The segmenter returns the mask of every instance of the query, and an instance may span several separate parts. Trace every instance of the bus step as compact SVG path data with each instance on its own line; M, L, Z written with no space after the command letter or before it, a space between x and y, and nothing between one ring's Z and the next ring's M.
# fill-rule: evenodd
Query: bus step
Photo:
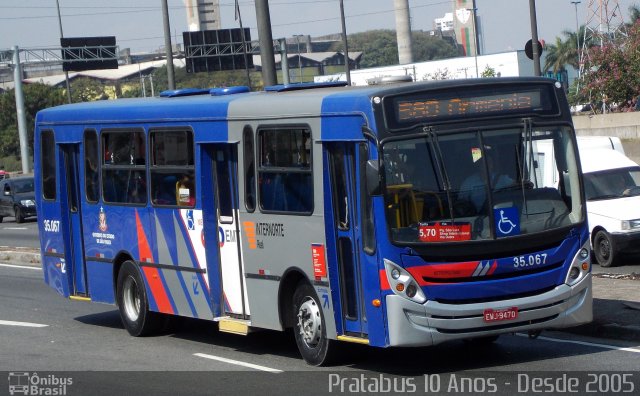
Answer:
M219 330L223 332L241 335L247 335L250 330L250 321L228 317L220 317L220 318L213 319L219 323Z
M337 340L346 342L350 342L355 343L368 345L369 344L369 340L364 338L350 336L344 335L337 335Z
M71 295L70 294L69 299L79 301L91 302L91 298L89 296L83 295Z

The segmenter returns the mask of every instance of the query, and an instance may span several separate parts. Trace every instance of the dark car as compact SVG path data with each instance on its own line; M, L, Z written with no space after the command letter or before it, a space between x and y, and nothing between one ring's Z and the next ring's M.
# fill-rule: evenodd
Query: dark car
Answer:
M16 223L22 223L26 217L36 216L34 185L34 177L18 177L0 180L0 223L4 217L15 217Z

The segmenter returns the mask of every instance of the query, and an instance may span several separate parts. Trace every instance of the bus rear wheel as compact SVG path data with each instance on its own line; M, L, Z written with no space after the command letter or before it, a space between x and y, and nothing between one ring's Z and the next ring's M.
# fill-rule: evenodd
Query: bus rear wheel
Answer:
M327 365L331 362L333 353L336 347L334 341L327 338L326 333L325 318L318 298L313 287L306 282L302 282L298 284L293 296L293 311L294 333L297 346L304 360L309 364L315 366Z
M158 330L160 318L158 313L149 312L149 304L145 288L138 266L133 261L126 261L122 265L117 277L117 302L121 319L126 330L133 336L142 336L150 334Z

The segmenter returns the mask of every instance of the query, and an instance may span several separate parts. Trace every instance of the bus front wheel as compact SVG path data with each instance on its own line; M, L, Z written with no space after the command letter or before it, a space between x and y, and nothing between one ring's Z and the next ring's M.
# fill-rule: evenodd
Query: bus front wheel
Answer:
M329 340L326 335L325 318L318 298L313 287L306 282L302 282L298 284L293 296L293 311L294 333L297 346L303 358L308 364L316 366L326 365L330 363L332 351L336 348L334 340Z
M159 314L149 311L149 304L144 284L138 267L133 261L125 261L118 274L117 281L117 301L120 315L123 325L131 336L142 336L150 334L157 329L159 320L158 316Z

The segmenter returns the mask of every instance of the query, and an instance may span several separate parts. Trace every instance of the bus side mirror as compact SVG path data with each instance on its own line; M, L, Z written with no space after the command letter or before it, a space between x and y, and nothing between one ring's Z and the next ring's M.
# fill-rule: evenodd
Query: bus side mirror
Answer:
M379 165L378 160L368 160L366 164L366 175L367 191L370 196L381 195L380 180Z

